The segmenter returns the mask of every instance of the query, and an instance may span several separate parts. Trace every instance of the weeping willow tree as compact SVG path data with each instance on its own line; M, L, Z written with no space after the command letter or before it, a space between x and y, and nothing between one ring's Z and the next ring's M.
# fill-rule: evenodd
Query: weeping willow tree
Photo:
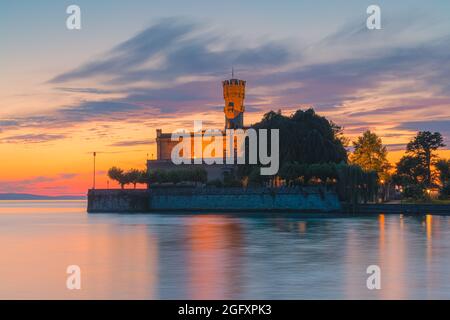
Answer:
M339 164L331 163L305 164L293 163L286 163L281 168L279 172L279 177L285 180L288 186L299 185L310 185L312 181L316 185L318 180L321 185L336 185L336 189L341 200L350 204L355 205L362 202L374 202L377 200L378 188L378 182L379 178L376 171L366 171L357 165L350 165L343 163Z
M376 202L378 191L378 174L374 171L365 171L360 167L356 165L351 165L341 164L337 166L337 191L341 200L349 204L352 209L354 209L356 205L362 202L366 203L369 202Z

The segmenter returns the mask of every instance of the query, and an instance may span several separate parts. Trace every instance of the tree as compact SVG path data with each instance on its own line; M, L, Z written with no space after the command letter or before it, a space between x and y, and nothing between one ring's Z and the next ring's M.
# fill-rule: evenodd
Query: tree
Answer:
M441 185L440 192L440 197L441 199L445 199L449 198L450 194L450 159L448 160L440 160L436 162L436 168L439 174L439 180Z
M437 161L435 165L437 170L439 174L439 180L442 187L443 185L443 187L449 184L450 182L450 158L449 160L445 160L444 159Z
M285 163L289 162L308 163L306 164L334 162L333 163L347 162L347 152L345 148L345 138L343 138L341 128L324 117L317 115L313 109L309 109L305 111L298 110L290 116L285 116L278 112L271 111L265 114L260 122L252 126L256 129L279 129L280 139L279 153L281 166Z
M438 132L432 133L428 131L420 131L414 138L413 140L409 142L406 149L407 155L411 156L416 158L419 163L419 165L425 169L424 182L425 186L428 187L432 186L433 180L432 172L431 168L434 163L435 165L435 159L438 157L433 153L439 148L444 146L442 135Z
M337 192L341 200L346 201L354 210L356 205L362 201L366 202L371 201L377 201L378 187L378 174L374 171L364 171L359 165L349 165L342 163L336 166L337 180Z
M141 176L141 171L136 169L131 169L125 173L125 178L126 182L131 183L134 185L134 189L136 189L136 188L137 183L139 183Z
M256 130L263 129L279 129L279 159L280 169L277 176L285 180L289 186L300 183L307 184L313 178L321 179L322 184L328 182L325 178L334 167L326 164L348 163L346 147L349 141L343 136L343 129L331 121L317 114L311 107L306 111L298 110L290 116L285 116L280 112L271 111L265 114L261 120L251 127ZM262 164L251 164L239 165L236 172L237 177L242 181L246 181L251 185L263 185L269 182L273 183L275 176L261 176L259 168ZM314 177L308 165L319 164L313 169L318 174ZM245 146L245 155L249 154L248 140ZM268 150L272 150L270 138L268 144Z
M138 180L138 183L143 184L147 184L148 186L149 182L149 176L147 170L141 170L140 173Z
M113 180L117 181L120 185L123 190L126 183L127 185L127 178L125 175L123 170L119 168L115 167L113 167L108 170L108 177L112 180Z
M407 156L403 156L400 160L396 165L396 169L395 182L401 185L424 185L426 178L426 168L423 164L417 157Z
M365 171L376 171L381 180L387 181L389 177L389 173L390 165L387 159L387 149L382 143L382 139L368 129L359 137L353 143L354 151L350 158L351 163L358 165Z
M412 198L417 199L424 198L426 186L427 169L424 164L419 158L411 156L403 156L400 160L396 165L396 172L393 178L394 184L402 186L403 190L403 196L407 198Z

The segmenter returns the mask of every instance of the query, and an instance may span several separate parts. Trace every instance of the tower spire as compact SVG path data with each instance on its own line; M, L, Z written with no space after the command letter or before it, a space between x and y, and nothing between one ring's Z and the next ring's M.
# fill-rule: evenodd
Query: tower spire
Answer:
M232 67L232 79L234 79L234 67Z

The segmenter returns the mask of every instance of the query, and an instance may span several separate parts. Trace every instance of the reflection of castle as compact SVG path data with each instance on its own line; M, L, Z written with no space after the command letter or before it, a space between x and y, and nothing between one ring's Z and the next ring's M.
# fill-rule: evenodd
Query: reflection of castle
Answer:
M225 103L224 109L225 121L225 129L244 129L244 113L245 109L244 105L246 81L237 79L230 79L222 82L223 86L223 92ZM171 141L171 133L163 133L161 129L157 129L156 132L157 156L157 160L149 160L147 164L148 169L168 169L176 167L171 160L171 154L172 150L180 141ZM232 170L233 165L219 164L214 165L196 165L199 166L203 166L208 172L208 178L211 179L222 178L223 172ZM195 157L194 151L191 157ZM202 145L204 150L206 145ZM225 131L223 131L223 135L225 135ZM219 157L221 155L215 155Z

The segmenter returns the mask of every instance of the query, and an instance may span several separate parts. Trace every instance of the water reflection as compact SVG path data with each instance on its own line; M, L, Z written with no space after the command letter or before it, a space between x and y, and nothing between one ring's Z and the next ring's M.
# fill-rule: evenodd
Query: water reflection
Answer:
M224 216L199 216L194 218L188 229L188 237L189 255L187 258L189 274L189 289L188 296L194 299L219 299L225 297L232 297L239 294L239 282L239 270L242 269L240 258L241 254L240 249L243 246L240 225L232 220L228 219Z
M150 215L86 215L84 203L70 202L22 203L0 202L0 298L60 298L77 299L81 298L180 299L320 298L359 299L450 298L450 280L448 270L450 255L448 244L450 240L449 217L439 216L384 215L343 217L338 215L227 215L223 214L181 215L156 214ZM80 265L82 272L82 291L70 291L65 288L66 267L72 264ZM372 264L379 265L382 273L381 290L366 289L367 267Z

